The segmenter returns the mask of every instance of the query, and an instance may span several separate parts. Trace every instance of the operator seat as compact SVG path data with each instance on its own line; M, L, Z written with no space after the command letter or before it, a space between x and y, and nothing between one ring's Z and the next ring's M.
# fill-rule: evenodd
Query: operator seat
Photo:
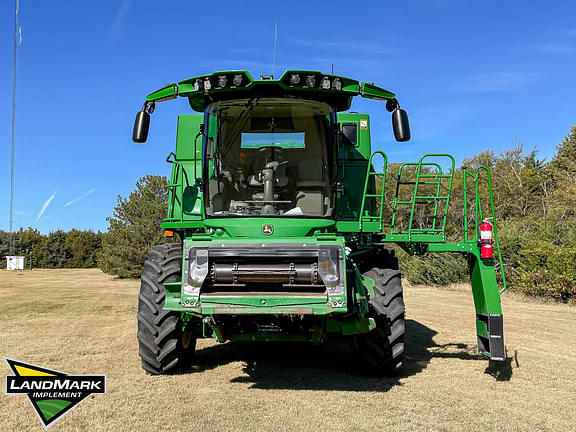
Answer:
M294 122L296 130L306 131L306 148L298 151L291 151L291 160L297 168L297 175L295 184L296 190L296 206L301 208L302 212L306 215L317 216L324 216L325 210L325 205L324 201L329 187L329 182L325 177L323 147L322 143L318 140L321 135L318 130L318 125L313 118L305 117L296 117Z

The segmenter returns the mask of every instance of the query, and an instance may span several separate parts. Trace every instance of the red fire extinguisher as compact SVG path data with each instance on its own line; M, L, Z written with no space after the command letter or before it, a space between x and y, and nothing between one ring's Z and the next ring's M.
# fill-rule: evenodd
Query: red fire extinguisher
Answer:
M481 258L493 258L493 252L492 241L493 243L492 237L493 229L492 225L489 221L490 218L486 218L480 226L480 238Z

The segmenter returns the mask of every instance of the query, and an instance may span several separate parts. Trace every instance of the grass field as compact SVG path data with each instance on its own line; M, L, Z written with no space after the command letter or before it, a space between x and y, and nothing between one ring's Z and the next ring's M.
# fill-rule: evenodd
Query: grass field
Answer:
M407 287L405 293L407 308L407 356L402 374L397 379L377 379L358 376L347 371L347 352L339 343L322 346L263 344L218 344L209 340L200 340L195 364L189 372L180 376L147 377L140 367L136 337L136 310L139 281L119 280L92 270L36 270L19 273L0 271L0 345L3 356L74 374L107 374L107 394L91 396L52 427L51 431L336 431L465 431L469 430L530 431L540 430L567 431L576 429L576 372L573 355L576 345L576 306L546 304L505 295L503 301L508 362L498 368L476 355L472 295L464 286L447 290L424 287ZM0 431L39 431L43 429L26 397L1 395L0 400ZM10 371L3 362L3 377Z

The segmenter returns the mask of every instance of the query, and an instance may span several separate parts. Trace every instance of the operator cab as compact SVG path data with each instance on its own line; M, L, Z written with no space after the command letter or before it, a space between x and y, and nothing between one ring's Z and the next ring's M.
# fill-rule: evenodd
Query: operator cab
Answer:
M331 217L334 211L333 178L334 141L335 109L326 102L292 98L253 98L220 101L209 104L205 111L206 137L204 145L204 166L206 214L210 217L269 216L288 217Z

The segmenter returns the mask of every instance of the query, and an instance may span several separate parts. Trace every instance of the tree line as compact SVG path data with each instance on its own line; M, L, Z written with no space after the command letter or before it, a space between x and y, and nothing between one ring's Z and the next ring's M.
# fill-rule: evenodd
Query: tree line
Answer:
M573 126L568 134L556 148L554 156L548 161L539 159L536 151L525 152L522 145L518 143L510 150L503 152L484 151L463 161L463 166L472 173L480 165L488 167L491 172L497 229L501 247L505 272L510 288L531 295L542 295L564 300L574 300L576 296L576 126ZM459 255L449 256L431 255L412 257L400 253L405 276L412 282L444 284L463 281L467 278L467 262ZM451 205L447 218L447 235L454 240L462 237L462 206ZM463 203L462 167L455 170L451 200L453 204ZM487 186L479 188L483 205L483 216L489 216ZM468 199L468 208L473 208L473 202ZM431 214L420 214L419 217L429 218ZM393 193L386 185L386 195ZM392 212L388 207L385 212Z
M12 233L0 230L0 256L5 264L5 256L9 256L11 249L13 255L25 256L26 268L29 268L31 262L33 268L89 268L97 266L97 256L100 251L104 234L100 232L94 232L90 230L81 230L73 229L67 232L57 230L44 235L34 228L28 228Z
M463 167L457 167L454 172L451 202L447 215L446 232L449 240L456 241L462 239L463 214L461 205L464 200L463 169L473 173L478 166L487 166L491 171L496 220L506 275L511 289L534 295L541 295L567 300L576 299L576 125L558 146L554 155L549 161L539 159L537 151L525 152L519 141L509 150L504 152L484 151L464 160ZM166 177L147 175L138 180L135 190L126 198L119 196L113 215L107 218L109 225L107 233L75 230L64 232L60 230L43 235L33 228L22 229L14 235L16 254L32 255L36 267L98 267L107 273L123 277L139 277L146 256L154 245L169 241L163 237L160 224L166 213L168 194ZM399 251L399 259L404 275L410 282L441 285L468 280L467 261L460 254L431 254L420 256L410 256ZM386 204L383 210L385 221L392 218L391 204L395 195L397 164L390 164L385 186ZM433 217L429 208L417 210L415 221L425 226ZM8 254L9 234L0 230L0 257ZM487 184L483 183L480 188L484 216L489 216ZM468 193L469 223L473 228L473 194Z
M127 198L117 196L118 202L111 217L106 217L110 227L106 233L74 229L70 231L57 230L44 235L34 228L22 229L12 234L0 230L0 254L5 269L5 256L10 255L10 249L13 255L25 256L27 269L31 259L33 268L85 268L98 267L107 273L127 278L136 278L140 276L144 262L149 251L154 245L170 241L163 237L160 224L166 214L168 194L166 189L167 179L162 176L147 175L137 181L136 188Z

